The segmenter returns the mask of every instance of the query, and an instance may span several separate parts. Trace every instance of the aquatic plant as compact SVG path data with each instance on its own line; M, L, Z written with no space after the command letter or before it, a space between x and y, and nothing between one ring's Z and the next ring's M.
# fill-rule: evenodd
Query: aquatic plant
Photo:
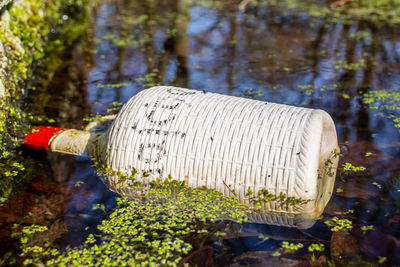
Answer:
M300 16L302 16L302 12L306 11L310 13L307 14L315 15L317 17L325 18L325 16L328 20L340 19L340 17L336 15L335 11L333 11L329 8L323 8L319 9L320 5L312 5L315 7L306 7L311 2L307 1L300 2L302 1L273 1L269 3L278 5L287 6L292 8L295 10L294 13L300 12ZM90 247L95 245L99 246L104 245L108 242L107 240L103 242L102 236L103 232L99 230L87 239L87 243L78 248L69 248L68 251L71 251L71 255L73 254L78 255L78 254L89 257L96 257L93 252L92 256L85 254L81 251L85 248L89 249ZM119 47L122 47L130 45L133 47L141 49L146 46L145 41L151 39L148 35L146 38L137 38L137 44L130 42L135 40L130 36L124 40L123 36L120 37L115 35L109 37L112 42ZM317 245L322 241L312 240L312 242L316 242L318 243L307 244L307 242L302 242L304 246L303 246L302 250L299 248L298 252L305 253L301 256L305 256L301 259L307 259L307 254L306 250L312 253L316 253L323 249L323 244ZM300 89L304 89L304 93L307 95L312 95L315 91L317 95L320 92L332 93L330 92L325 92L329 90L334 92L338 88L330 88L329 85L327 89L326 86L318 87L314 85L308 85L308 86ZM145 78L142 80L138 79L137 83L144 86L156 84L160 78L158 76L162 75L149 75L143 74L141 77ZM150 15L145 15L141 17L139 16L126 16L124 19L126 23L132 22L132 25L135 23L138 25L141 24L146 20L151 20L147 17ZM346 88L344 92L340 92L341 96L346 99L350 99L352 102L357 102L357 93L351 91ZM20 173L26 170L22 169L25 168L26 169L26 165L21 167L20 161L16 161L17 164L10 163L8 166L12 166L14 168L9 170L8 174L11 175L17 171ZM346 71L345 64L348 64L348 69L352 71L357 70L356 66L352 65L346 61L339 64L338 71ZM350 34L350 38L357 40L363 38L368 38L368 35L364 33L360 33L356 32ZM224 4L220 1L200 1L203 2L208 2L204 5L213 5L213 7L224 8ZM329 260L329 256L325 256L328 258L328 262L322 263L319 264L323 265L329 265L334 266L335 262L339 265L350 265L349 263L337 262L333 259ZM396 116L395 113L391 111L384 114L392 119L395 125L400 124L400 120L398 117L389 117L391 116ZM116 256L119 257L117 249L117 246L110 246L110 251L104 253L110 257L114 255L112 254L113 250ZM275 237L269 236L265 235L259 235L259 241L269 242ZM374 103L370 105L371 109L376 109L380 110L382 106L379 100ZM266 200L270 197L279 199L279 197L269 193L262 194L262 201ZM376 260L375 264L384 262L388 260L385 256L378 256ZM352 165L344 165L348 171L352 171L356 170L361 171L360 169L353 169L355 168L359 168L359 166L354 166L350 163ZM65 260L73 264L72 256L69 256L66 254L60 257L58 253L54 257L56 258L61 257L59 258L67 257L65 258L71 257ZM264 4L269 4L266 2L262 3L262 2L253 1L249 1L249 8L259 3ZM296 245L298 243L295 241L291 241L287 240L284 246L290 247L290 244ZM284 67L280 66L280 70L285 70L290 71L292 70L295 74L295 68L286 69L290 67ZM30 238L35 239L34 237L39 236L41 232L39 231L29 236ZM362 232L368 233L368 231L373 229L368 229L368 226L362 226L361 230L366 229ZM103 209L102 203L94 206L95 209ZM222 236L225 233L216 231L214 234L215 236L220 235ZM344 211L340 213L336 211L336 214L347 214L352 212L348 211ZM130 200L129 199L120 205L125 207ZM43 263L43 261L32 260L31 263L34 264L37 262L39 263ZM134 180L135 173L131 176L125 178L128 179ZM286 16L291 14L290 12L284 11L283 16ZM250 192L249 197L256 195L259 193ZM343 192L343 188L337 188L336 192ZM298 5L303 5L305 9L297 8ZM327 245L328 248L325 255L329 255L329 245ZM356 224L356 220L352 222L353 228ZM193 246L188 240L184 238L184 242L187 242ZM77 188L79 184L80 187L82 183L77 182L76 184ZM345 187L341 184L345 191L347 191L348 187ZM371 13L374 6L372 5L371 10L367 11ZM342 6L345 13L346 6ZM376 184L372 183L373 185L379 187L377 186L381 184ZM33 248L30 253L35 253ZM262 14L262 10L258 10L259 13ZM392 105L388 103L388 109ZM154 209L148 209L151 213ZM323 5L326 1L324 2L318 2ZM329 229L328 231L327 238L329 238ZM172 29L171 32L176 31L176 29ZM196 64L200 69L201 65ZM359 210L356 209L356 213L358 214ZM323 51L319 52L322 56ZM250 10L251 12L256 13L255 11ZM356 12L356 10L352 10L351 12ZM253 68L253 74L255 69L256 70L258 69ZM367 185L371 185L370 181ZM192 233L194 237L196 233ZM282 249L281 251L283 251L283 247L279 247ZM293 255L289 255L290 257L294 257ZM104 261L103 263L105 264L108 262ZM108 225L108 222L103 223ZM340 194L344 196L347 194ZM30 257L34 258L32 254ZM380 16L383 18L385 15ZM363 6L363 3L359 4ZM338 55L337 58L341 58ZM152 60L155 62L158 60ZM369 156L366 153L365 156ZM140 208L138 205L136 208ZM119 221L119 218L115 219ZM28 246L34 246L32 244ZM297 257L298 255L301 253L297 253ZM29 263L29 259L28 261L25 263ZM122 262L121 260L121 264L125 264ZM362 265L359 262L358 265ZM107 250L103 247L102 249ZM329 2L334 2L333 0ZM356 0L352 2L357 2ZM351 19L356 19L355 17ZM326 163L329 165L329 162ZM317 103L317 105L321 103ZM183 256L179 256L182 258ZM342 25L342 23L339 24ZM203 234L206 235L206 233ZM326 242L329 243L329 241ZM353 68L355 69L350 69ZM366 96L368 95L363 95ZM368 159L371 160L373 159ZM383 180L378 180L381 181ZM375 189L377 188L372 188ZM380 190L383 191L385 190ZM286 198L287 200L287 195ZM342 218L338 219L339 220ZM95 243L90 243L93 242ZM170 263L173 264L175 263Z
M270 237L262 234L260 234L259 233L258 238L262 240L257 243L258 244L259 244L263 243L268 240L270 239Z
M139 265L152 265L175 266L194 248L188 240L200 238L204 239L208 236L224 236L224 230L216 229L216 222L226 218L233 222L240 223L247 220L247 210L245 205L240 203L235 197L229 198L214 190L202 189L192 189L186 186L181 182L168 180L155 185L140 199L119 198L117 208L98 226L96 231L88 236L82 245L64 250L59 250L46 244L39 245L35 243L35 234L46 231L46 227L31 225L12 235L20 239L20 256L24 258L23 264L44 264L49 266L58 265L94 265L98 266ZM11 262L17 260L13 257L9 256Z
M325 245L323 244L317 243L313 243L308 246L308 251L311 252L315 252L313 251L319 252L323 252L325 249Z
M131 195L116 200L118 205L110 215L98 225L94 233L88 235L84 242L77 247L61 250L48 243L38 244L36 234L47 229L43 227L29 226L12 235L20 239L20 253L16 255L9 255L8 260L13 262L17 260L15 256L23 257L23 264L44 264L49 266L58 265L109 265L113 266L122 265L156 265L175 266L182 260L184 256L195 249L191 240L208 240L215 239L219 240L234 229L234 225L247 221L247 215L255 209L243 203L236 196L226 197L221 193L211 189L201 188L190 188L182 181L173 180L172 177L165 180L158 179L147 185L135 182L135 176L137 172L124 179L133 182L129 188ZM289 198L284 194L277 196L261 190L255 197L253 191L248 194L264 203L268 201L281 201L288 205L297 205L304 202ZM285 253L293 253L301 248L302 244L283 243L281 250ZM94 209L100 209L106 211L104 205L100 203L93 206ZM266 242L270 236L259 235L261 242ZM110 172L109 168L104 167L98 169L103 172ZM225 221L223 229L219 226L221 221ZM112 173L119 176L124 177L121 173ZM74 186L82 186L79 182Z
M340 22L350 24L356 20L360 20L377 21L394 24L400 23L400 3L398 0L392 1L388 0L348 1L332 1L324 2L289 0L280 1L274 0L273 1L249 2L249 8L252 6L265 6L279 8L284 8L289 15L292 12L298 14L306 14L317 18L322 17L326 18L332 22ZM359 37L363 37L366 35L363 35ZM357 38L358 36L353 36Z
M400 107L400 92L393 90L375 90L365 93L362 97L363 103L368 105L370 109L379 111L378 115L382 115L387 118L391 119L394 123L394 127L400 128L400 113L399 115Z
M286 241L282 241L280 245L280 248L274 251L271 255L272 256L276 257L281 256L282 253L293 254L295 253L304 247L305 246L301 243L293 243Z
M141 77L137 78L136 81L138 83L145 88L162 85L159 75L159 71L156 67L149 72L145 74Z
M355 166L353 165L349 162L345 162L343 166L343 169L346 171L358 172L359 171L364 171L366 168L362 166Z
M252 89L253 88L248 88L250 89L243 90L242 95L247 98L255 99L260 98L264 95L261 91Z
M281 244L281 248L282 248L284 253L293 253L302 248L303 248L303 244L301 243L296 243L298 244L292 243L287 242L289 241L283 241Z
M364 225L366 226L362 226L361 229L363 232L363 234L366 234L367 231L370 230L374 229L374 226L372 225Z
M19 255L24 258L23 265L29 265L40 264L42 257L50 257L55 256L59 254L57 250L53 248L50 248L50 243L45 240L39 244L35 242L35 238L38 234L48 230L49 229L45 226L44 226L34 224L22 227L21 231L14 232L10 237L18 238L20 242L20 247L21 251ZM17 259L13 257L11 253L5 256L9 264L17 264ZM20 227L17 223L14 228Z
M329 227L331 231L335 232L341 230L348 234L348 231L352 229L352 221L351 221L347 219L340 219L336 217L333 218L324 222L328 227Z

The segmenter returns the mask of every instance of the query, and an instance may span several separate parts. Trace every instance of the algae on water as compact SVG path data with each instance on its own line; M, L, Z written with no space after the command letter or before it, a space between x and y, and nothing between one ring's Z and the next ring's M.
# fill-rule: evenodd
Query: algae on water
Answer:
M247 221L247 208L235 198L229 198L214 190L200 189L192 189L177 181L167 181L147 191L144 199L136 198L118 198L118 205L110 215L95 229L94 233L89 234L81 245L63 250L57 248L46 242L40 244L38 234L47 230L46 227L35 225L26 226L12 236L20 239L20 247L24 265L66 266L73 265L108 266L177 266L192 251L197 250L196 246L203 247L205 242L211 243L234 231L236 223ZM9 255L8 262L18 262L14 256ZM228 218L232 221L219 224L222 218ZM198 240L200 244L197 244L192 240Z

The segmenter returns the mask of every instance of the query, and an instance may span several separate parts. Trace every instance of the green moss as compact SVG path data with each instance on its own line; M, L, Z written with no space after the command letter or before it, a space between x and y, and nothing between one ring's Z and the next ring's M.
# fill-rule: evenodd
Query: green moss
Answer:
M43 49L41 43L44 39L46 32L45 28L49 26L39 26L44 24L38 23L42 16L32 16L40 10L44 10L44 6L42 1L27 1L24 7L16 5L1 15L0 31L3 33L0 37L1 50L0 57L4 60L1 66L1 72L0 77L4 86L3 96L0 100L0 182L1 186L0 195L1 203L8 199L16 189L29 175L26 165L30 164L14 151L22 142L23 135L28 129L27 123L32 117L31 115L23 112L20 108L20 97L23 93L29 79L31 79L33 74L31 70L33 66L34 61L43 56Z
M0 178L0 204L1 204L8 200L18 189L23 183L35 174L35 163L31 159L23 157L20 151L16 151L15 148L22 143L23 133L27 131L27 124L24 122L30 119L30 115L22 112L18 109L8 104L4 99L0 99Z
M28 1L21 1L9 5L0 14L0 145L0 204L10 198L24 182L32 176L34 168L32 160L24 158L16 150L22 143L31 123L36 123L44 121L41 111L47 98L45 92L46 84L52 74L63 62L57 56L87 30L87 22L90 15L90 3L95 1L88 0L74 1L65 0L56 2L50 1L30 0ZM32 91L36 88L43 88L35 100L35 114L27 112L24 107L22 96L26 96L28 91ZM65 14L69 15L69 20L61 19ZM57 37L61 35L65 41L59 41Z

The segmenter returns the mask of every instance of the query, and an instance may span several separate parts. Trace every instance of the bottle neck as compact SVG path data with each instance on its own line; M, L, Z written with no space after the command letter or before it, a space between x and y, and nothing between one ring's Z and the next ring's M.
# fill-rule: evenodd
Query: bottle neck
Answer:
M91 132L72 129L67 129L58 133L52 137L49 142L49 149L54 152L58 152L68 154L77 155L81 155L85 153L89 153L92 157L96 157L97 151L93 145L98 143L98 139L102 136L102 134Z
M87 152L93 160L101 160L103 156L106 145L107 133L99 133L91 131L85 131L55 127L45 126L39 126L32 129L32 132L25 137L24 142L25 146L32 149L42 149L62 153L76 155L81 155Z

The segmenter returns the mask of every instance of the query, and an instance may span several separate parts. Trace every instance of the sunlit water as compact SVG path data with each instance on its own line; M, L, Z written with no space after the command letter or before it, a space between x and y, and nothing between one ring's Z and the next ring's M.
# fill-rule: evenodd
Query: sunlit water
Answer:
M351 219L355 228L373 224L374 230L356 238L361 245L361 253L368 258L387 257L392 264L400 264L398 253L400 232L400 151L399 132L390 116L397 112L384 107L373 109L363 101L363 96L372 91L385 89L400 92L400 42L399 27L357 20L351 25L338 22L329 22L327 18L311 18L306 14L274 8L249 6L246 12L239 11L236 5L220 2L212 6L189 4L177 0L158 3L147 1L105 1L98 7L97 16L93 24L93 38L89 39L84 57L75 58L75 65L89 66L81 80L70 79L87 93L87 97L59 112L68 114L72 110L71 106L89 106L92 114L105 114L114 101L125 102L138 92L150 86L166 84L232 95L238 95L266 101L322 109L331 114L336 124L342 155L333 196L324 213L324 219L336 217ZM68 184L64 218L68 231L63 235L61 243L76 245L84 238L87 226L92 227L101 221L115 205L115 195L101 183L89 161L83 157L64 156L49 161L56 170L67 159L70 175L63 174ZM312 228L305 230L258 224L246 224L241 235L226 240L224 244L232 256L223 262L275 264L276 259L255 251L273 251L278 248L281 240L300 242L313 240L326 245L328 256L332 233L322 220L316 222ZM365 171L353 172L342 170L345 162L366 167ZM259 233L272 236L271 241L260 243L258 238ZM60 123L73 127L78 125L70 121L67 114L65 119L59 119ZM92 206L101 203L96 210Z

